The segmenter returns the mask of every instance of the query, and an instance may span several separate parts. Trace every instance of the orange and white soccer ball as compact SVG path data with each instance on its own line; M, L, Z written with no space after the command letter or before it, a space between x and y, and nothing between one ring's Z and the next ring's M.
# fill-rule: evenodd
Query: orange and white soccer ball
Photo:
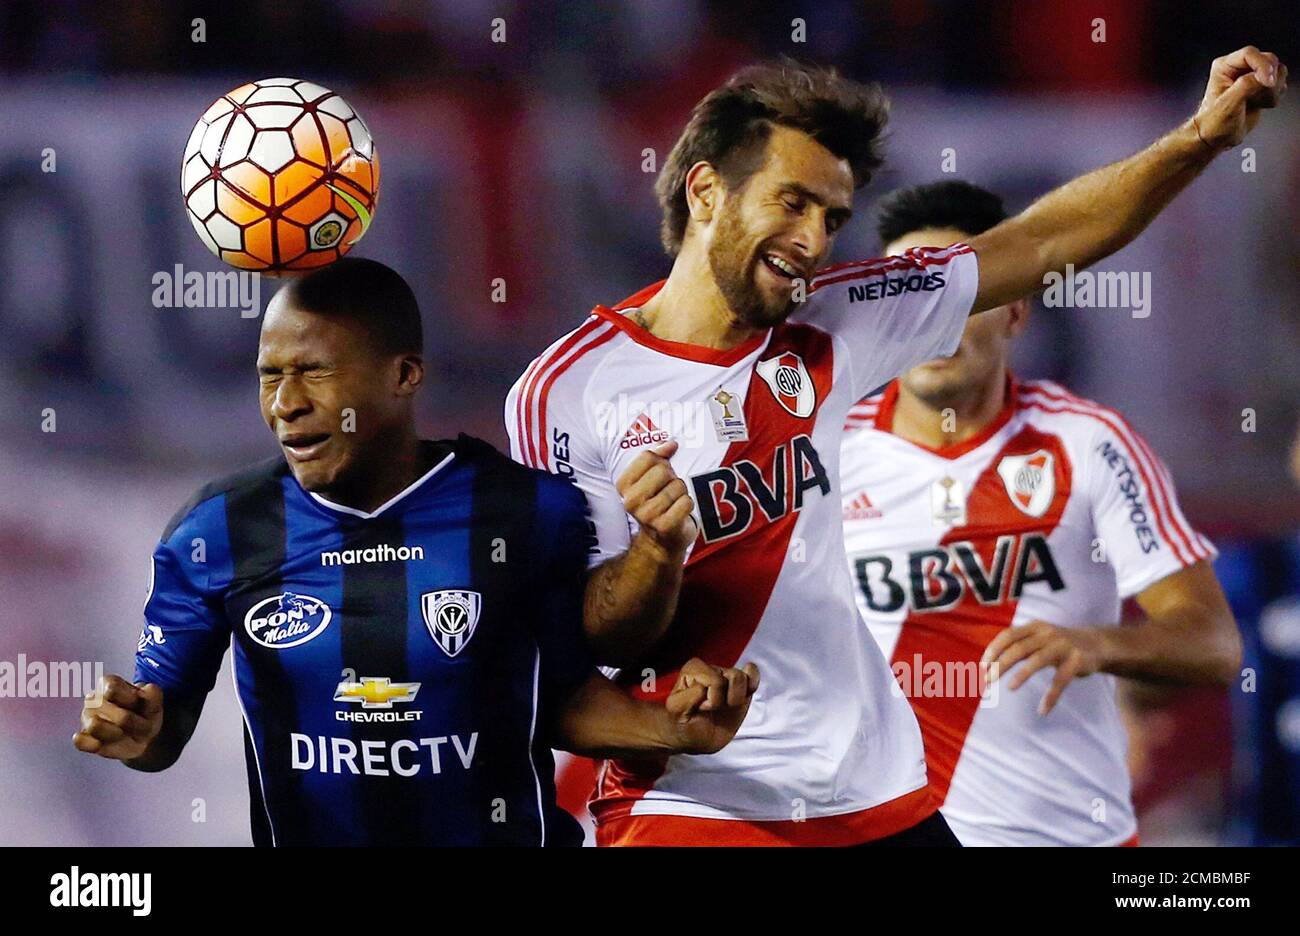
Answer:
M290 78L269 78L246 84L222 96L204 112L186 143L181 173L181 187L188 217L205 245L222 260L238 268L270 273L311 269L339 259L367 231L375 210L379 180L379 160L371 134L361 117L337 94L312 82Z

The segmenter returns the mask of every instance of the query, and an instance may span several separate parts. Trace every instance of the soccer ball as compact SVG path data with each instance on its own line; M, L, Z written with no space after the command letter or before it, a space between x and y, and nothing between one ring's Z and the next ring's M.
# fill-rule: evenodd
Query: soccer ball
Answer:
M338 259L362 237L372 221L378 193L379 160L370 132L360 116L337 94L312 82L291 78L269 78L246 84L222 96L203 113L185 146L180 185L187 214L198 235L216 256L235 267L272 274L318 267Z

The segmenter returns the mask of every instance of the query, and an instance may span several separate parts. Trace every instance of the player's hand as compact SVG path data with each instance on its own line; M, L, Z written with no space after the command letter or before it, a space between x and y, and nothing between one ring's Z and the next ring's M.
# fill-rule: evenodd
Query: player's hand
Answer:
M637 455L615 484L626 510L638 523L643 534L672 557L680 559L696 538L697 530L692 514L693 504L685 482L676 475L669 461L678 448L677 441L669 441Z
M1037 672L1047 666L1056 670L1051 686L1040 703L1039 714L1046 715L1054 707L1064 690L1073 679L1088 676L1098 671L1102 665L1101 639L1097 631L1086 628L1064 628L1036 620L1022 626L1008 628L997 635L985 650L981 660L981 667L987 667L995 681L1016 667L1008 682L1008 690L1015 691Z
M163 694L160 687L152 683L136 686L116 674L101 677L96 690L86 696L81 716L80 729L73 737L74 746L81 751L111 759L126 761L140 757L160 731L163 720Z
M681 668L677 681L664 704L675 725L677 746L685 753L700 754L714 753L726 746L736 734L744 720L759 682L759 671L753 663L746 664L743 669L715 667L695 657Z
M1261 109L1275 107L1287 88L1287 69L1274 53L1262 52L1254 46L1247 46L1213 61L1205 95L1193 119L1202 140L1214 149L1227 149L1239 144L1258 122Z

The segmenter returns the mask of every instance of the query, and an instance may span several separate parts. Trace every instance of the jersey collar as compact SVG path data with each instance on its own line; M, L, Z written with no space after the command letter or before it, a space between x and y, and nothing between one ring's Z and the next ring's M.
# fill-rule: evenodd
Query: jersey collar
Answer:
M413 493L454 459L456 453L453 449L427 472L407 487L372 512L367 512L351 507L335 503L314 492L306 492L316 503L332 511L364 519L374 519Z
M622 314L625 310L638 308L661 290L667 280L661 280L646 287L612 307L597 305L593 310L592 314L616 326L637 343L667 355L700 363L726 367L737 363L760 348L770 335L770 329L760 332L734 348L723 350L710 348L685 342L672 341L660 338L640 326L627 315Z
M938 447L931 447L911 440L903 439L908 443L936 455L950 460L958 458L978 448L1004 427L1016 410L1019 384L1014 375L1008 371L1004 404L998 414L979 432L964 441ZM874 428L893 435L893 424L899 391L899 382L897 378L887 385L875 417Z

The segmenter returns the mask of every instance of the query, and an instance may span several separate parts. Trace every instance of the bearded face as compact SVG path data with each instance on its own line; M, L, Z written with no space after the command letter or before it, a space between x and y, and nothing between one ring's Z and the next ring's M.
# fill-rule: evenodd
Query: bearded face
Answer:
M728 199L722 209L708 254L710 268L720 291L739 322L754 328L768 328L785 320L794 311L793 280L788 287L781 283L765 283L760 280L760 271L765 274L764 279L772 274L763 261L765 242L747 228L743 220L740 199Z
M764 329L783 322L795 308L794 294L800 279L806 288L817 268L828 258L836 232L852 214L853 177L847 163L800 130L777 125L767 139L761 166L725 192L708 232L707 257L712 277L739 325Z

